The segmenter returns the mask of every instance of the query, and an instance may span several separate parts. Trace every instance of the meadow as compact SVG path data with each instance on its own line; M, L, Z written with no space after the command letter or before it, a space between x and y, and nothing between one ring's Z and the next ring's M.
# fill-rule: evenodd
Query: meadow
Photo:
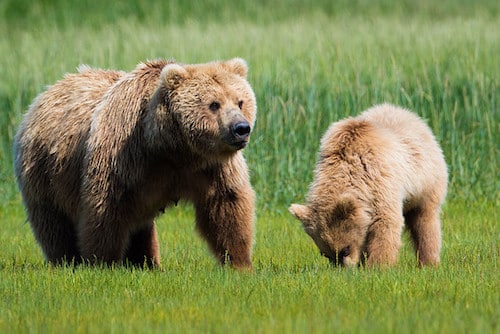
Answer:
M7 0L0 2L0 245L0 333L75 332L173 332L269 332L492 333L500 333L500 226L499 222L500 88L500 5L493 0L395 1L274 1L271 7L263 1L135 1L107 2L88 0L75 2ZM12 164L12 140L22 116L36 94L82 63L97 67L130 70L143 60L169 57L186 64L231 58L244 57L250 66L249 77L258 101L258 117L251 141L245 152L258 200L253 273L242 273L218 266L194 230L192 206L183 202L158 219L163 268L146 270L122 267L52 267L46 264L31 232L14 179ZM449 168L449 194L442 213L443 236L442 265L438 268L418 268L407 237L396 267L389 269L348 269L331 267L286 209L290 203L304 201L316 159L319 140L330 123L382 102L389 102L414 110L428 122L442 146Z

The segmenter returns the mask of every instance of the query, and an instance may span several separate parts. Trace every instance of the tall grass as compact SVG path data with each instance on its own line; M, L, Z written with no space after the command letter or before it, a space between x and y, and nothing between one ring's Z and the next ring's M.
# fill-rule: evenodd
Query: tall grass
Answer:
M60 331L80 332L195 331L329 332L341 330L351 332L494 332L499 330L499 261L498 212L500 180L498 168L500 120L499 113L500 22L498 1L362 1L274 1L271 8L263 1L131 1L109 2L86 0L79 2L7 0L0 3L0 242L2 249L0 261L0 332L29 332ZM256 240L254 256L255 273L243 274L217 267L193 229L192 207L184 205L170 211L159 222L163 270L145 271L122 268L55 268L45 265L24 216L12 172L12 139L23 114L37 93L83 63L98 67L132 70L139 61L161 57L191 63L236 57L244 57L250 64L249 78L258 99L257 123L246 155L258 199ZM285 209L291 201L303 201L316 159L320 137L332 121L353 115L379 102L391 102L413 110L426 119L443 147L450 172L450 190L443 216L444 243L442 265L438 270L416 268L412 250L407 241L400 257L400 264L390 271L332 269Z
M497 167L499 123L499 67L496 55L500 53L499 25L493 10L485 14L490 2L483 7L464 2L482 14L468 16L465 10L458 16L446 16L440 20L420 13L400 15L390 12L386 15L360 15L339 5L345 16L324 4L326 14L329 8L336 15L328 16L313 6L309 14L288 19L285 10L281 21L249 22L250 17L242 16L243 20L226 20L209 19L205 14L199 21L185 16L181 24L162 23L153 13L154 20L148 21L141 15L130 16L137 4L124 5L128 15L107 22L106 10L100 15L100 22L86 26L77 19L57 24L62 11L41 2L36 6L30 6L31 14L47 14L33 17L36 23L21 27L13 19L15 30L4 21L0 47L2 52L0 74L2 78L0 96L2 133L0 156L3 162L0 177L7 200L16 192L12 181L11 154L12 137L22 114L36 94L67 72L73 72L79 63L130 70L141 60L162 57L173 58L187 63L242 56L250 62L250 79L258 97L259 115L252 142L246 153L252 171L253 181L262 204L273 208L301 198L310 179L320 137L330 122L349 115L353 115L376 103L387 101L412 109L428 120L442 145L450 168L451 198L498 201L497 191L499 185ZM373 8L376 13L386 7L381 3ZM444 13L445 6L427 12ZM244 2L242 9L254 5ZM12 4L3 11L10 14ZM354 9L368 5L358 3ZM267 11L255 5L254 10ZM404 3L399 8L411 5ZM75 15L74 11L63 12Z

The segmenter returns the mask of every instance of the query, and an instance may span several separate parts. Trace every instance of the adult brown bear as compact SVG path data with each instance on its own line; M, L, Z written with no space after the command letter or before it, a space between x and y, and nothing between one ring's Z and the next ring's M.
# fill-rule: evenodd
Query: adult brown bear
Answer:
M80 67L79 73L69 75L49 88L35 99L18 130L14 143L16 176L35 236L49 262L78 261L110 263L128 261L134 264L159 265L160 261L154 218L166 207L182 199L193 202L196 212L196 226L221 264L228 262L235 267L251 267L251 252L253 240L254 192L249 181L247 166L240 149L246 146L255 120L256 104L254 92L246 79L247 65L244 60L236 58L228 61L189 65L160 60L140 64L130 73Z

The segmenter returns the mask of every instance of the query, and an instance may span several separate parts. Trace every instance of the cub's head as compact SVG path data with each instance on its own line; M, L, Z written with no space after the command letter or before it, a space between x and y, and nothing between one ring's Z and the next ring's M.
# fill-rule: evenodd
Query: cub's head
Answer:
M357 265L362 260L369 222L369 217L359 202L354 196L348 195L344 195L332 204L323 203L322 205L308 204L309 205L292 204L289 209L292 214L302 222L305 231L312 238L319 249L322 255L328 258L330 262L336 265L351 266Z
M209 158L221 159L230 156L247 145L254 125L256 113L256 102L254 93L246 78L248 69L245 60L236 58L228 61L194 65L167 64L161 71L160 84L164 92L167 103L167 108L180 132L181 140L188 144L193 151Z

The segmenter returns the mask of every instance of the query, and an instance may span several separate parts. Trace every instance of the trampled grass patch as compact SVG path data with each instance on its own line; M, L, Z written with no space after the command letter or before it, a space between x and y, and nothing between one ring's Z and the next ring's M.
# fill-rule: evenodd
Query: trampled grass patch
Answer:
M495 1L320 1L306 6L300 1L277 1L271 10L259 1L218 2L209 0L197 2L173 1L151 4L137 1L107 2L88 0L69 5L63 1L5 1L0 4L0 215L0 235L0 332L387 332L492 333L500 331L499 259L500 255L498 158L499 154L499 66L500 43L499 4ZM131 70L139 61L162 57L189 63L236 57L244 57L250 65L249 79L256 92L259 107L256 127L245 153L258 199L253 273L240 273L217 265L194 230L192 207L183 203L159 218L162 269L150 271L120 267L52 267L45 264L25 217L12 172L12 138L24 112L37 94L83 62L98 67ZM443 213L443 245L441 267L417 269L412 247L406 239L397 266L390 270L344 269L331 267L286 209L291 202L302 201L309 185L321 135L332 121L356 114L374 104L385 101L412 109L427 120L442 146L450 169L450 192Z

